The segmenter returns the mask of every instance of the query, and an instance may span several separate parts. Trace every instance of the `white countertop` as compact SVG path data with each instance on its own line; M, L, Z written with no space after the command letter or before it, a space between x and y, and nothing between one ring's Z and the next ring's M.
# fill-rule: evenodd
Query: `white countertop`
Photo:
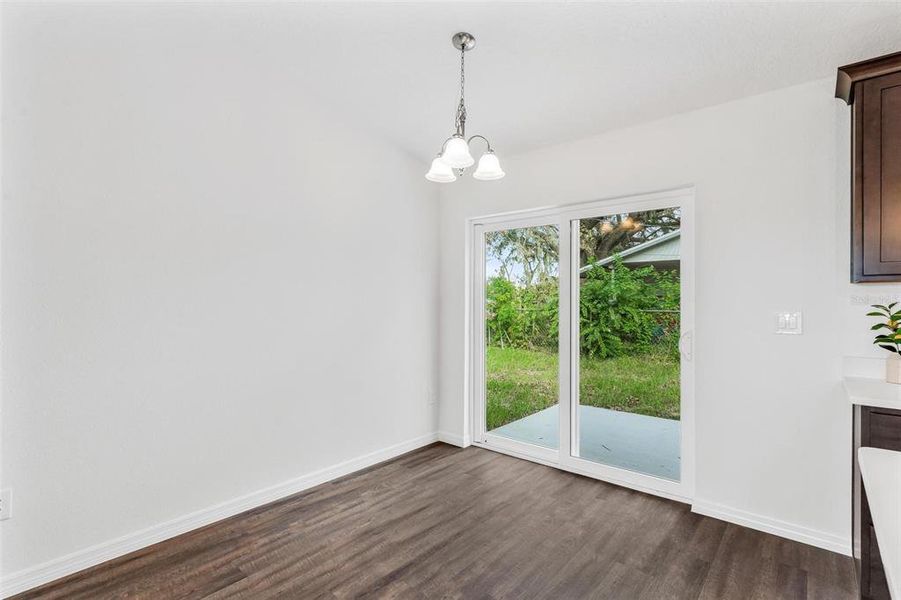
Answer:
M858 377L844 377L843 384L850 402L853 404L901 410L901 385L887 383L883 380Z
M858 461L873 521L878 546L891 595L894 600L901 600L901 452L867 447L861 447L858 451Z

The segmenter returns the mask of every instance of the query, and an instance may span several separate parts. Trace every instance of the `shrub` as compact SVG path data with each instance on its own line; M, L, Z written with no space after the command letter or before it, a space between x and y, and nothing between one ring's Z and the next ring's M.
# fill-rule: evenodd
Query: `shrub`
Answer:
M556 279L549 278L536 284L520 287L501 277L496 277L489 280L486 292L486 319L488 340L489 344L503 347L508 346L530 349L543 348L549 349L557 347L557 319L558 293Z
M679 315L679 277L677 273L657 270L651 266L633 269L616 259L612 265L588 269L581 283L580 306L581 353L588 356L602 358L655 351L678 357ZM501 277L489 279L486 291L486 324L489 345L556 350L558 329L558 286L556 278L547 278L536 284L520 287Z
M678 313L679 305L679 281L676 273L657 270L651 266L634 269L624 266L618 256L610 266L599 266L588 270L581 285L580 312L581 352L589 356L603 358L619 356L625 353L647 352L654 347L670 353L677 351L678 339Z

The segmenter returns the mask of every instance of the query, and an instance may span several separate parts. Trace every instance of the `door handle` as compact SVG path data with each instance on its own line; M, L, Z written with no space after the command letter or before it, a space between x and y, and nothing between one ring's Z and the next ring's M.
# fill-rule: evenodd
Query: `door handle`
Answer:
M690 330L683 333L680 337L678 347L681 355L686 361L691 361L693 357L693 332Z

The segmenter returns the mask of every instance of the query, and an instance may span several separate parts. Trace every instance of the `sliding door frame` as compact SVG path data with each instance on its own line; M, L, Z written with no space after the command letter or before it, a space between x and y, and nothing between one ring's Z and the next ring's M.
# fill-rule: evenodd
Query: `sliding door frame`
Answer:
M684 188L582 203L495 214L469 219L467 223L470 262L467 285L468 321L466 406L469 417L463 438L470 438L475 445L664 497L690 503L694 496L695 477L694 328L695 240L694 187ZM578 308L579 264L572 258L578 255L578 220L613 214L672 208L681 207L680 286L680 404L681 442L680 481L673 481L579 458L577 445L578 417L579 345L570 342L579 339ZM540 225L557 225L559 234L559 375L559 448L555 450L494 435L485 430L485 232Z
M511 215L507 218L488 222L473 222L472 226L473 254L474 261L472 267L474 282L483 282L472 287L472 312L473 318L471 334L473 345L471 352L473 359L471 370L473 375L472 398L472 443L490 448L537 460L545 464L557 463L559 455L558 450L524 442L491 433L486 429L486 391L484 383L486 378L485 285L485 234L495 231L543 226L558 226L559 220L556 216L541 213L532 215ZM562 234L558 228L558 254L562 254ZM562 264L558 264L558 270L562 272ZM558 294L562 284L558 282Z

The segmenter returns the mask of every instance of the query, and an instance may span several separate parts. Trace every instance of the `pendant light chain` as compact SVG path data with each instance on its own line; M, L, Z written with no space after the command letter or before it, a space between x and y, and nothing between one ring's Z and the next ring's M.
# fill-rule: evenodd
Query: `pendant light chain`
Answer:
M465 127L467 114L465 104L465 49L461 51L460 90L460 100L457 110L455 122L456 134L462 137L465 137Z

